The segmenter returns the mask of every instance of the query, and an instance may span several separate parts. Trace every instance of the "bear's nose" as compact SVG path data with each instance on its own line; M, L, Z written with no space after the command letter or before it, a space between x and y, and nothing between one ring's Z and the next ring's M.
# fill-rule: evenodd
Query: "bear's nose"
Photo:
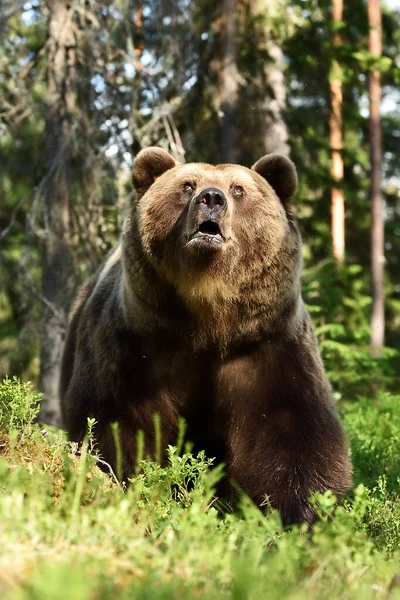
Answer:
M220 212L225 208L227 203L224 193L220 189L210 187L203 190L197 197L197 204L201 205L206 206L211 210L215 212Z

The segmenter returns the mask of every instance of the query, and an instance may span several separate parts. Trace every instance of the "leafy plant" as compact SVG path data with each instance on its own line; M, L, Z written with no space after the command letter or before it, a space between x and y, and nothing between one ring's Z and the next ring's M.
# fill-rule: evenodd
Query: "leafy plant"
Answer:
M329 259L305 270L303 291L306 304L312 316L329 379L333 385L336 399L343 398L347 400L358 394L367 396L371 390L395 390L399 383L399 372L400 354L395 348L384 348L379 359L372 357L370 346L370 300L365 273L360 265L339 265Z
M30 428L39 410L39 402L42 395L34 392L30 382L22 383L15 377L11 379L6 377L0 385L0 428L5 431L9 431L13 429Z

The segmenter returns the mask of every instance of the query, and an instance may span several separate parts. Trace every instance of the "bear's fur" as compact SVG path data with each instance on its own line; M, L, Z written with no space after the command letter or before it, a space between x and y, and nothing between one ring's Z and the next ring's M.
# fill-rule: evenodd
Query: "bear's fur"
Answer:
M115 468L115 448L110 423L118 422L122 448L124 479L132 474L135 464L137 430L144 430L146 455L155 455L154 412L161 416L162 447L176 443L178 417L186 418L189 439L226 463L227 475L260 506L268 495L271 504L280 510L284 522L312 521L316 516L308 501L310 491L330 490L342 496L352 483L346 443L333 403L309 316L300 297L301 239L289 204L297 186L296 170L289 159L277 155L264 156L250 170L239 165L178 164L161 148L149 148L139 153L134 165L133 180L137 195L123 229L121 241L89 284L83 289L72 317L64 352L61 381L63 421L73 441L83 439L89 415L96 418L95 436L100 454Z

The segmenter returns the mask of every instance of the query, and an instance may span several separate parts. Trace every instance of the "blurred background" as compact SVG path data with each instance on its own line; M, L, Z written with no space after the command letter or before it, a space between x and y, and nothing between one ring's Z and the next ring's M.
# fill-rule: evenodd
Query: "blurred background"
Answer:
M361 394L373 399L378 390L398 390L400 350L400 2L381 3L377 0L311 0L173 0L70 0L0 1L0 376L13 375L32 380L44 394L40 418L55 425L59 423L57 390L60 358L70 309L79 287L95 270L115 242L131 201L131 166L137 151L149 145L162 145L180 161L237 162L250 167L261 155L272 152L289 154L299 170L299 187L294 206L303 235L304 295L315 324L325 363L338 401L349 402Z

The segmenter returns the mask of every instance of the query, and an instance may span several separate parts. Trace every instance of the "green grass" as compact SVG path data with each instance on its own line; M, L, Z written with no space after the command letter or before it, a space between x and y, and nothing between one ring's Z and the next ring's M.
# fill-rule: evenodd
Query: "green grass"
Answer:
M355 473L355 489L339 508L331 494L315 496L320 519L310 532L305 526L283 530L278 514L272 511L264 515L244 497L240 514L221 514L213 498L213 489L222 472L201 454L197 457L170 447L168 465L164 468L146 460L127 492L97 468L96 459L84 450L78 459L60 432L45 434L33 423L38 398L28 385L7 379L0 387L0 597L4 600L50 600L194 598L272 599L347 598L400 598L400 506L398 477L400 473L400 396L382 394L373 400L361 399L346 407L343 418L351 442Z

